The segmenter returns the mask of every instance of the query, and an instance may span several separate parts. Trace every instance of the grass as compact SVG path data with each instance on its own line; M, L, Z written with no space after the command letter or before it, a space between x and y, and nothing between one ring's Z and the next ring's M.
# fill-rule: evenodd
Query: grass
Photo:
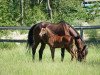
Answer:
M21 44L19 45L15 47L15 46L9 49L5 48L7 49L1 49L0 47L0 75L100 75L100 52L99 48L100 45L95 46L91 44L89 47L89 53L87 57L87 62L81 62L83 63L72 61L71 63L70 58L70 54L67 52L66 51L64 62L61 62L60 59L61 58L60 56L60 52L59 48L58 51L56 48L55 58L55 62L53 62L51 61L51 57L49 47L46 47L45 51L44 49L43 60L42 62L39 62L38 57L38 49L36 53L36 58L34 62L32 60L31 54L27 53L26 49L25 44Z

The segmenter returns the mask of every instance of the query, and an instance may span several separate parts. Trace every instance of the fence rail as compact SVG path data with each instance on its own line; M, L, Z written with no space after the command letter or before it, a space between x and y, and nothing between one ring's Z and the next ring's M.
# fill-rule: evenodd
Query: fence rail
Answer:
M98 26L76 26L74 27L75 29L80 30L80 34L83 39L83 34L84 30L95 29L100 29L100 25L96 25ZM32 27L27 27L23 26L25 27L19 26L21 27L17 26L19 27L11 26L12 27L8 26L6 27L5 25L4 27L0 27L0 30L28 30ZM26 40L22 40L24 39L20 40L12 39L14 40L10 39L0 39L0 42L18 42L23 43L28 41ZM100 40L97 41L100 42ZM88 42L88 41L87 40L87 42ZM92 41L91 40L91 42L92 42Z
M17 27L13 26L6 26L8 27L4 26L4 27L0 27L0 30L28 30L32 27L30 27L18 26L19 27L15 26Z
M17 27L13 26L2 26L4 27L0 26L0 30L28 30L32 27L19 26L15 26ZM96 25L98 26L76 26L73 28L78 29L100 29L100 25Z

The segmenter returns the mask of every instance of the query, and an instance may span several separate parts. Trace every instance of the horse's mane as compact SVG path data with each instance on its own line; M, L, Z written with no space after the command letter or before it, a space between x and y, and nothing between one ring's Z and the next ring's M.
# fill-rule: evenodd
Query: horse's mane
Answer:
M83 40L80 35L77 31L73 26L66 22L66 24L70 26L77 34L81 40L82 42Z

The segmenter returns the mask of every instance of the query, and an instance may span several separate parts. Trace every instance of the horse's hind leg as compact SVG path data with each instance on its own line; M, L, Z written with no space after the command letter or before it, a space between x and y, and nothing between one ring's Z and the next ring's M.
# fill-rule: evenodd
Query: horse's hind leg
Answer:
M61 61L63 61L65 53L65 48L61 48Z
M33 61L35 58L36 49L39 43L35 43L32 47L32 55Z
M41 62L42 58L43 51L46 45L45 43L41 42L41 46L39 52L39 59Z

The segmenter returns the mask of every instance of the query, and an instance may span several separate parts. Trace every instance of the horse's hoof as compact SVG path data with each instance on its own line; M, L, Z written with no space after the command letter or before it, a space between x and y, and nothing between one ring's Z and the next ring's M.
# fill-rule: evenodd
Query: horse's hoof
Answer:
M61 62L63 62L63 59L61 59Z

